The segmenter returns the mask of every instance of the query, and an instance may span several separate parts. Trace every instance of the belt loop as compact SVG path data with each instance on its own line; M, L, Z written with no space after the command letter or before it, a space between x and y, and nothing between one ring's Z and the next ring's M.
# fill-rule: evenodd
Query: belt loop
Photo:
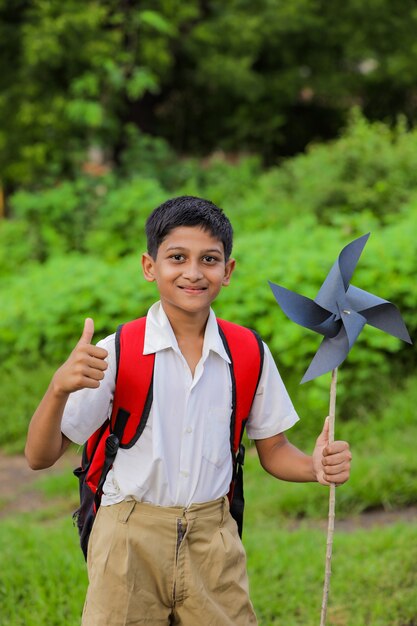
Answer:
M229 513L229 501L227 495L223 497L222 508L222 514L220 527L224 526L227 517Z
M122 501L120 511L119 509L118 521L122 523L127 523L136 505L136 501L134 500L133 500Z

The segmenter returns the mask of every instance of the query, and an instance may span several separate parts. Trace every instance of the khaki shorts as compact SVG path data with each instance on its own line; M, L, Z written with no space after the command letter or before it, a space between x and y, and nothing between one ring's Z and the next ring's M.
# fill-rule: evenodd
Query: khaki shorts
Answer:
M134 501L125 501L119 504L100 507L93 528L89 543L88 562L89 585L82 621L82 626L167 625L198 626L255 626L257 621L249 598L245 551L238 535L236 524L230 515L227 497L213 502L193 505L188 508L159 507Z

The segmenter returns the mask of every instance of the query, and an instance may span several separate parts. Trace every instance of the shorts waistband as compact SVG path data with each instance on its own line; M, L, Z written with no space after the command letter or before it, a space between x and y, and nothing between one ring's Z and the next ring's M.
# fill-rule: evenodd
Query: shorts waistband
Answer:
M229 504L228 497L224 496L216 500L202 503L196 503L183 507L160 506L149 503L133 500L135 511L140 511L141 514L146 514L162 518L178 518L186 515L190 520L194 517L207 517L215 515L222 515L229 510Z

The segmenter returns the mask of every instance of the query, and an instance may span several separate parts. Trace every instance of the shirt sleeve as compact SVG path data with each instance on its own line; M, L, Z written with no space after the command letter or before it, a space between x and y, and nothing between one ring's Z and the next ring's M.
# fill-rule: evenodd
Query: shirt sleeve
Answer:
M299 420L298 416L287 391L268 347L264 344L265 351L263 369L246 427L247 433L249 438L254 440L267 438L278 434L290 428Z
M100 341L96 345L109 351L106 359L108 366L103 379L100 383L100 387L96 389L85 388L70 394L63 415L61 426L61 432L68 438L75 443L80 445L84 444L87 440L104 422L111 415L115 385L116 362L115 343L115 333Z

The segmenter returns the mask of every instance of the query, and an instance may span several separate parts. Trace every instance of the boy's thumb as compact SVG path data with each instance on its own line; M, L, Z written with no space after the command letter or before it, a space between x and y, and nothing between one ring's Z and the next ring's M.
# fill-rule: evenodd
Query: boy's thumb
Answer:
M329 441L329 416L327 416L324 423L322 431L319 436L317 441L321 444L323 445L327 445Z
M92 318L86 318L84 323L84 327L83 332L78 343L90 344L94 334L94 322Z

